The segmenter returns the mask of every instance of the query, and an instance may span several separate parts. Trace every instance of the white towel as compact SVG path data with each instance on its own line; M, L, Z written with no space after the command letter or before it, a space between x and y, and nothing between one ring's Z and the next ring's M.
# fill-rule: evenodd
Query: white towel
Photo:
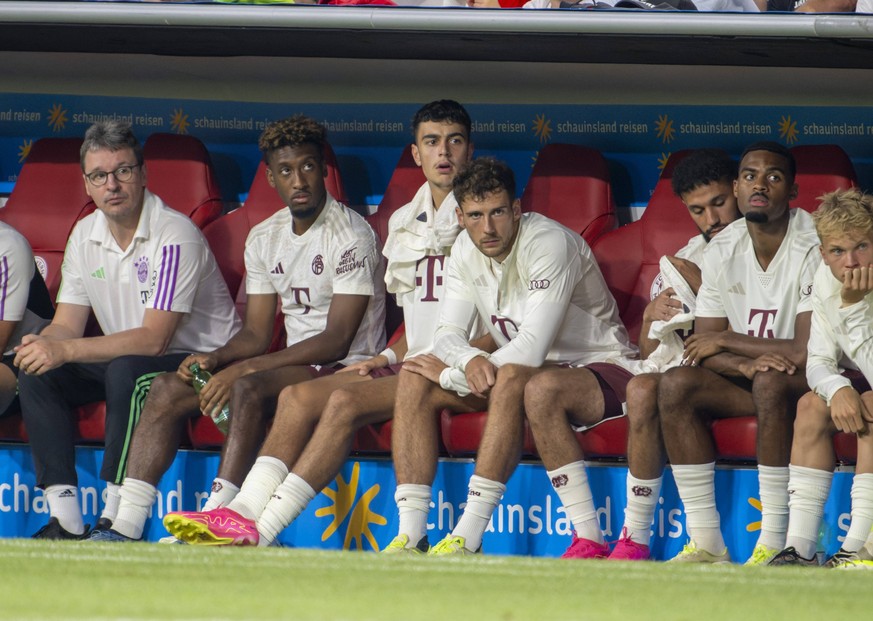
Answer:
M392 215L389 225L389 234L383 248L383 254L388 260L385 276L386 287L389 293L398 294L408 293L414 289L416 265L423 257L432 254L447 254L461 230L455 210L458 205L452 193L449 194L435 213L432 196L429 186L426 182L418 191L411 202Z
M672 287L675 293L675 298L682 302L685 312L679 313L668 321L656 321L651 324L649 338L659 340L660 344L645 360L633 361L631 370L634 374L663 372L680 364L684 354L684 342L677 332L681 330L688 330L693 326L696 303L696 296L691 288L668 258L665 256L660 259L659 263L665 289Z

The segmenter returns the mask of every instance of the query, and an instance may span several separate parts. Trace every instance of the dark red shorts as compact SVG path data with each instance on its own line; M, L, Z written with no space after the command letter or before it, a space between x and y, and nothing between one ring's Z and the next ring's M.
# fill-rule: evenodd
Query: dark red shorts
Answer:
M599 384L604 400L604 417L599 421L591 425L583 426L574 426L574 430L581 431L592 428L608 420L626 415L624 404L626 400L626 386L633 377L632 373L620 366L609 363L593 363L582 367L592 372Z

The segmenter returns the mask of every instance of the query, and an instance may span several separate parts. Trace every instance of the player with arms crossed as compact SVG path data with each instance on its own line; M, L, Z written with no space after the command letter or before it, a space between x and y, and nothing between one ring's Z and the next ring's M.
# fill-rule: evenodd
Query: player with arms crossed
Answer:
M757 448L762 520L761 534L748 564L764 564L783 547L787 523L788 462L796 402L808 389L804 375L811 308L812 277L819 261L816 236L809 213L789 207L789 201L796 197L795 162L790 152L778 143L762 142L748 146L742 155L734 188L739 207L746 219L735 221L710 242L703 259L701 287L696 302L694 334L686 340L683 365L666 371L659 384L658 401L663 437L679 493L685 507L689 542L673 562L727 562L731 560L721 532L714 487L715 448L709 424L712 419L756 415L758 423Z

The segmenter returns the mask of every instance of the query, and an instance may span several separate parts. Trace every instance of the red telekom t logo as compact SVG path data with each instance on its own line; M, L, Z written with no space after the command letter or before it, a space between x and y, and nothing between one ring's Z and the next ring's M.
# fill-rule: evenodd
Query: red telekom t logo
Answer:
M302 298L305 295L307 303L311 300L310 292L308 287L291 287L292 296L296 304L304 307L303 315L308 314L312 307L305 303Z
M774 338L774 334L772 327L775 323L777 309L750 309L749 318L749 327L752 328L747 331L747 335L762 338ZM754 328L757 322L757 330Z
M422 263L426 263L424 271L424 279L420 275L416 276L415 285L418 287L425 285L424 295L420 301L425 302L438 302L439 300L435 295L435 290L436 286L442 286L443 282L444 255L431 255L423 258L418 261L416 265L416 274L420 273L419 267Z
M517 326L511 319L492 315L491 320L492 324L496 326L506 338L507 340L511 340L518 332ZM508 326L512 326L512 336L510 333Z

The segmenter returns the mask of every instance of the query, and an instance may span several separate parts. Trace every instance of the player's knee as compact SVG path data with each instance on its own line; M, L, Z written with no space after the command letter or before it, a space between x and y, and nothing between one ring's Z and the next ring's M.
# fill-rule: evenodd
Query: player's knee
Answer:
M813 392L809 392L800 399L797 405L797 414L794 425L794 433L795 441L802 444L814 441L824 436L830 437L831 420L829 409L824 401Z
M526 408L544 404L552 402L561 389L561 380L559 374L552 371L545 371L536 375L525 384L524 391L524 399Z
M358 396L351 391L341 388L332 392L329 398L323 414L323 424L334 425L342 427L354 426L358 426L358 420L361 415L361 402Z
M194 394L193 388L183 382L173 373L163 373L154 378L151 383L143 414L143 419L175 418L188 415L181 406L185 398Z
M626 394L627 412L630 425L650 423L658 418L658 409L657 404L659 380L661 376L654 374L646 374L633 377L627 385Z
M672 419L675 415L684 409L677 406L688 402L690 398L700 387L700 378L696 368L684 367L674 367L663 374L658 385L657 399L658 407L662 420Z

